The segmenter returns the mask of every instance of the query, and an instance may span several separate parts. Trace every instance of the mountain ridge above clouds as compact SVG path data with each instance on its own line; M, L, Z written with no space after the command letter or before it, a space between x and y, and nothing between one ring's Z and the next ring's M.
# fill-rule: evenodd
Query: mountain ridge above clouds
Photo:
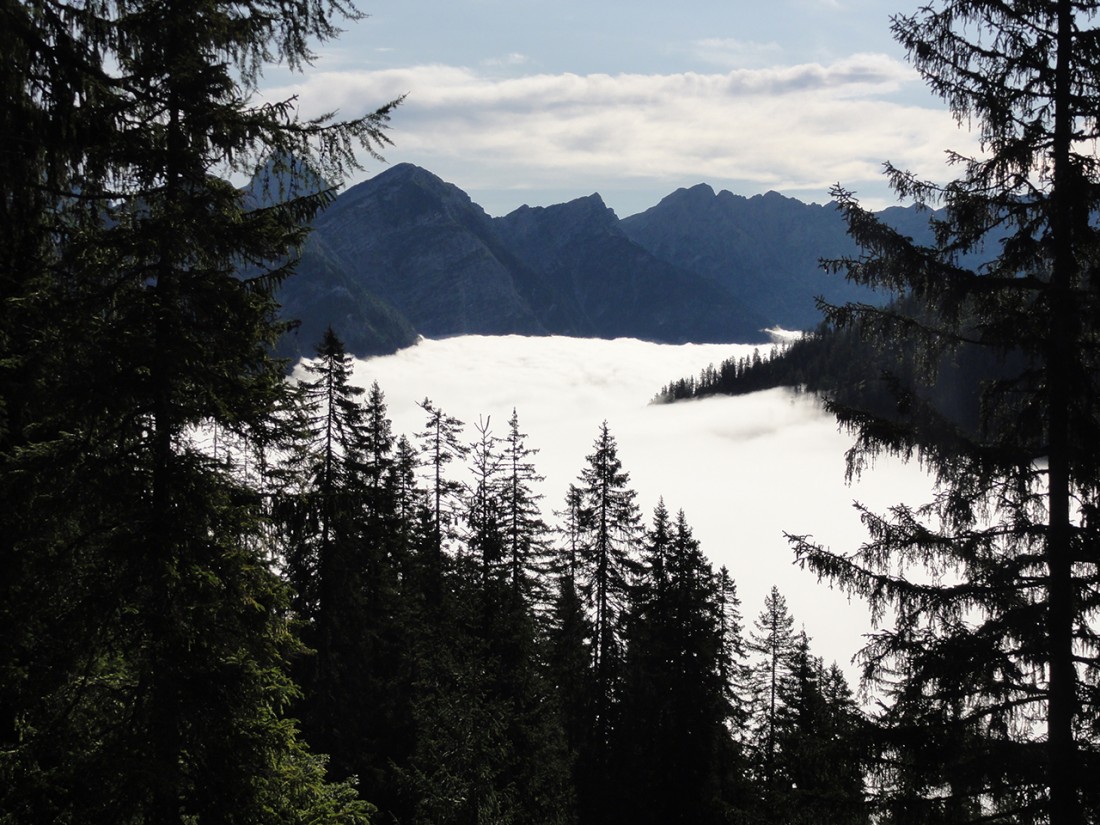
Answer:
M839 213L833 205L806 204L773 192L748 198L702 184L673 192L650 210L620 220L597 194L546 207L522 207L503 217L490 217L468 194L425 169L401 163L341 193L315 221L297 268L280 295L285 317L301 321L298 333L279 347L283 355L309 355L327 325L332 325L354 355L389 353L415 342L417 334L433 338L470 334L564 335L601 338L629 337L664 343L764 343L768 327L809 328L817 325L816 295L831 301L874 300L873 294L821 270L817 260L855 252ZM909 210L898 210L900 219L910 226Z

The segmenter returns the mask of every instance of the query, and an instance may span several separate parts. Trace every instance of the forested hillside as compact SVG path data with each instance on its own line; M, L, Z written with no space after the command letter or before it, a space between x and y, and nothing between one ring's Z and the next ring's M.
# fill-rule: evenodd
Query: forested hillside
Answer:
M591 454L579 456L577 478L557 503L538 500L538 456L528 447L517 412L497 431L484 419L469 428L425 398L423 428L413 435L392 433L382 390L375 384L366 392L350 383L351 359L330 333L300 384L306 414L296 446L272 472L281 481L273 496L278 542L309 652L295 656L294 669L304 693L296 707L308 741L331 756L334 777L358 776L364 795L383 810L382 822L665 822L682 816L693 822L788 822L802 816L866 822L861 778L867 725L838 666L821 662L775 589L746 629L735 583L727 569L712 570L684 514L660 503L649 517L640 512L607 423L595 428Z
M720 395L741 395L778 387L814 394L832 403L886 417L898 414L899 406L919 398L919 403L935 409L945 422L966 432L978 433L983 426L982 392L984 384L1011 371L1018 359L971 348L938 355L932 362L921 366L913 344L899 338L890 348L879 347L865 339L862 328L840 328L824 323L816 330L782 344L756 349L751 357L733 358L705 367L696 375L672 379L657 392L654 400L663 402ZM911 301L892 304L893 310L913 320L915 311Z

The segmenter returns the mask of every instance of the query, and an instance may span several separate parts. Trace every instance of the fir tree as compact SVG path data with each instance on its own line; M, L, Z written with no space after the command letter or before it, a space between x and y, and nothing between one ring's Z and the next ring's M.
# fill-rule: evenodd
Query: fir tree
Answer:
M723 674L731 670L719 600L718 582L680 510L673 524L662 501L657 506L642 556L642 573L633 592L627 622L627 646L619 723L615 735L615 756L621 793L620 811L624 819L634 822L724 822L733 808L745 801L736 797L735 773L742 768L728 725L732 711Z
M925 206L942 206L934 246L920 247L874 220L844 189L835 192L864 256L834 264L856 281L898 291L906 301L880 311L860 306L828 308L829 321L912 358L890 369L887 384L894 401L890 412L833 405L840 419L858 437L848 463L854 474L882 453L920 458L938 481L934 500L926 507L900 505L885 515L863 512L871 537L851 558L833 554L802 538L795 541L800 557L818 573L867 598L881 627L863 653L867 677L888 693L882 724L881 803L891 811L922 811L923 821L1007 821L1076 825L1095 820L1096 798L1088 771L1095 761L1095 741L1087 733L1097 720L1095 617L1097 582L1095 526L1098 455L1096 283L1098 194L1095 113L1100 94L1094 4L1070 0L1010 5L980 2L941 2L893 20L893 32L925 79L959 118L975 124L983 146L978 157L952 156L961 177L943 187L888 166L895 191ZM971 425L935 404L931 391L940 365L981 353L994 364L981 383L981 420ZM977 271L960 264L964 255L984 250L988 261Z
M309 57L306 40L330 38L346 7L328 2L287 8L266 2L196 3L4 4L2 152L3 249L0 253L0 480L5 506L0 522L0 565L5 569L2 722L5 782L0 793L0 818L16 821L219 821L363 819L347 788L324 785L322 764L304 749L283 712L292 693L284 663L296 644L284 619L285 593L267 564L261 495L226 456L206 453L195 434L210 425L255 453L275 446L277 412L287 403L281 367L268 354L279 329L271 293L326 193L249 211L242 193L218 175L229 170L251 172L273 150L313 157L333 179L349 164L353 145L378 146L387 109L349 124L296 121L292 102L250 103L264 62L283 59L296 69Z
M776 799L787 778L783 774L779 757L779 737L780 717L783 711L783 685L790 677L795 641L793 631L794 621L788 611L785 599L774 585L765 599L763 609L756 619L746 647L756 658L752 666L750 680L754 710L752 745L756 773L767 810L777 814Z

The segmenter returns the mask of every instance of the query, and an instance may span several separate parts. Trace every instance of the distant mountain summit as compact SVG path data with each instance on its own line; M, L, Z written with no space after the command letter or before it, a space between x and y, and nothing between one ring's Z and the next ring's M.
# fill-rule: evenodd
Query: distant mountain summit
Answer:
M544 333L533 310L521 292L516 273L523 263L513 259L496 231L492 219L461 190L412 164L400 164L344 192L315 222L315 233L342 263L349 276L361 287L375 294L401 312L419 333L431 337L465 334Z
M495 222L513 253L539 272L554 301L540 320L552 332L593 337L630 337L667 342L725 342L762 340L766 319L750 311L731 294L692 271L656 257L625 234L621 222L596 194L563 204L542 208L523 207Z
M818 260L853 254L855 250L839 211L833 206L809 205L773 192L748 198L723 191L716 193L709 185L702 184L672 193L651 209L621 221L626 236L658 258L688 269L725 288L770 324L792 329L813 328L820 318L814 299L820 295L833 303L867 296L865 291L821 270Z
M703 184L674 192L648 211L620 220L598 194L547 207L522 207L504 217L492 218L465 193L423 168L401 163L342 193L317 219L295 274L281 294L286 316L302 319L301 331L292 348L308 355L314 342L306 338L331 323L355 354L392 351L414 341L416 333L435 338L463 334L556 334L589 337L631 337L662 342L764 342L766 327L807 328L817 325L816 294L835 302L873 295L819 269L818 259L854 253L839 212L832 206L808 205L772 192L747 199ZM896 210L900 222L914 223L910 210Z

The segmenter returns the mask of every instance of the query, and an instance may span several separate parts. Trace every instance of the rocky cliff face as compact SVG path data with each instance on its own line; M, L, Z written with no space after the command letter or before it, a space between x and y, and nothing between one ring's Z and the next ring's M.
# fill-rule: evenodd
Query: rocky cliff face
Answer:
M315 222L315 233L342 262L354 282L394 306L424 336L442 336L473 333L496 334L517 332L544 333L526 299L519 293L513 272L518 266L499 239L491 219L460 190L412 164L401 164L343 193Z
M312 356L327 327L331 326L343 340L348 351L360 356L390 353L413 344L417 338L417 331L405 316L384 300L364 287L353 278L342 260L331 251L321 236L313 235L306 242L295 273L282 284L277 297L284 309L283 316L294 323L293 328L282 337L277 348L277 355L293 359L303 356Z
M431 337L464 334L558 334L592 337L633 337L672 342L762 340L763 317L747 311L723 288L690 271L658 259L624 234L617 217L597 195L546 208L522 208L504 218L492 219L462 191L417 166L401 164L345 192L319 217L296 278L303 281L342 282L351 301L364 292L393 307L417 332ZM335 292L325 291L326 304L291 306L291 311L339 313L332 304ZM350 331L337 329L344 338L351 338ZM339 318L341 327L352 320Z
M349 350L359 355L388 353L415 343L418 333L401 313L353 280L342 260L330 249L321 236L312 233L304 246L297 262L297 273L286 279L279 287L276 296L283 308L283 317L291 323L291 329L282 336L276 346L276 355L293 360L313 354L327 327L337 329ZM293 157L270 160L257 172L245 190L245 203L250 208L272 207L294 198L311 196L329 189L329 185Z

